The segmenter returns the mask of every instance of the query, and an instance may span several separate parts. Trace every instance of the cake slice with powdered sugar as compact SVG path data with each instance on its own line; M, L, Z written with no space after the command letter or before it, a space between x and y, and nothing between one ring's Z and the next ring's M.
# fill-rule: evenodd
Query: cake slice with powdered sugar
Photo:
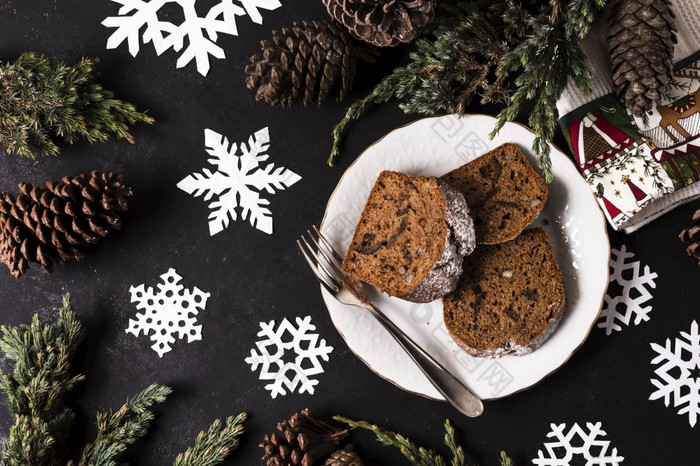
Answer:
M540 347L551 335L558 325L564 313L565 295L563 279L546 234L543 230L536 228L524 232L513 240L493 245L480 245L464 262L464 272L455 291L443 298L443 312L446 328L457 344L469 354L476 357L498 358L506 354L525 355Z
M476 233L477 244L495 244L513 239L537 218L548 197L548 190L546 182L534 169L516 144L506 143L440 177L461 192L470 208L470 213L474 220Z
M419 177L391 171L383 171L379 176L369 196L343 263L344 271L390 295L415 302L428 302L440 298L454 289L461 274L463 258L472 252L475 246L475 236L473 224L463 195L443 181L433 177Z

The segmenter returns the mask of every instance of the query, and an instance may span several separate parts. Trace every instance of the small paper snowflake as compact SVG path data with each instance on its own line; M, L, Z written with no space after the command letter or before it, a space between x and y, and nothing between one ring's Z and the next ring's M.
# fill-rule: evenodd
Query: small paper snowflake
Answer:
M610 283L618 283L622 288L621 294L616 296L610 296L610 289L604 298L604 304L597 327L605 329L606 334L610 335L614 331L619 331L623 328L620 324L629 325L634 316L634 325L638 325L643 321L648 321L652 306L642 306L653 297L650 290L656 287L655 279L659 278L657 274L650 271L649 267L645 265L642 273L640 261L631 261L635 254L627 251L626 245L622 245L620 250L612 249L610 263L611 272L610 277Z
M587 432L576 423L566 432L566 423L558 424L549 424L552 430L546 436L552 438L556 441L544 443L545 452L538 450L538 457L532 460L533 464L548 466L569 466L573 459L577 459L576 464L582 464L585 459L585 466L618 466L625 458L619 455L616 447L609 452L610 441L601 439L606 433L601 428L601 422L595 423L586 423Z
M700 413L700 336L697 322L693 320L690 333L680 332L681 338L675 338L673 345L670 338L666 338L665 347L651 342L651 347L659 354L651 361L651 365L662 364L653 371L660 378L651 380L652 384L658 389L651 394L649 399L654 400L662 398L667 408L672 398L674 407L680 407L678 415L688 414L690 426L694 427Z
M184 67L194 59L201 74L206 76L209 70L209 54L220 59L226 58L223 49L216 44L219 34L238 35L236 16L248 15L256 24L262 24L262 17L258 9L273 10L281 6L280 0L236 0L221 0L209 9L206 15L202 17L197 12L197 0L111 0L122 5L117 16L108 17L102 23L105 27L117 28L108 39L107 49L115 49L126 40L131 54L136 57L140 47L141 31L144 44L152 42L158 55L171 48L178 52L184 47L186 37L188 45L176 63L178 68ZM185 19L178 25L161 19L158 12L169 4L178 4ZM200 9L205 8L199 4Z
M175 342L174 334L178 334L178 339L183 339L186 335L188 343L201 339L201 325L195 325L197 321L196 317L200 310L204 310L207 300L210 295L195 287L191 290L187 290L179 283L182 278L172 267L167 273L161 275L162 283L157 285L158 293L151 287L145 288L144 284L130 288L131 298L132 303L138 303L136 307L144 312L136 314L136 319L129 319L129 326L125 331L138 337L142 331L145 336L152 332L150 339L155 342L151 347L161 357L172 349L170 345Z
M297 328L285 318L275 330L275 321L260 324L261 330L257 335L265 339L256 342L257 351L252 348L250 356L245 359L246 363L250 364L253 372L261 365L260 380L269 380L273 382L264 386L269 391L273 400L278 395L286 395L285 386L291 393L299 386L299 393L314 393L314 387L318 384L318 380L310 378L323 372L321 360L328 361L333 348L327 345L325 339L319 340L319 335L307 333L316 329L311 323L311 317L307 316L303 318L296 317ZM292 350L295 356L292 362L289 355Z
M204 200L209 201L215 194L219 199L208 205L212 211L209 217L209 228L211 236L220 232L229 225L229 216L235 221L238 217L237 209L241 209L241 219L248 219L252 226L268 234L272 234L272 214L265 206L269 205L269 201L260 197L259 191L266 191L270 194L275 194L275 189L282 190L292 185L301 179L299 175L282 167L274 168L274 164L261 165L269 156L265 153L269 146L269 135L268 128L264 128L249 138L248 145L244 143L240 144L240 155L236 155L239 147L236 143L230 145L227 138L209 129L205 129L205 142L208 152L212 157L207 161L218 168L214 173L205 167L201 173L195 173L180 181L177 186L184 191L197 197L204 194Z

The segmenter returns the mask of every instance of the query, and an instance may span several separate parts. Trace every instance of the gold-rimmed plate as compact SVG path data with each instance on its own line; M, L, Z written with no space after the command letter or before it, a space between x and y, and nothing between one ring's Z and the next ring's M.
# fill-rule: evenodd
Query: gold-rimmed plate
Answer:
M608 283L610 250L605 219L590 188L565 154L552 145L551 157L554 180L549 186L549 198L534 226L541 227L547 232L564 279L567 302L564 316L557 330L541 348L526 356L506 356L494 360L470 357L452 341L445 328L440 300L425 304L415 304L382 294L373 288L369 290L370 298L400 328L465 383L483 400L507 396L532 386L563 365L587 337L599 314ZM372 186L382 169L424 176L439 176L472 160L507 141L517 144L536 167L535 157L530 150L535 136L527 127L508 122L493 141L487 137L496 120L487 115L467 115L460 118L450 115L423 119L393 131L365 150L343 175L328 203L321 230L339 252L346 251ZM443 399L414 363L377 321L361 309L343 305L322 289L323 298L334 324L353 352L379 375L405 390L435 399Z

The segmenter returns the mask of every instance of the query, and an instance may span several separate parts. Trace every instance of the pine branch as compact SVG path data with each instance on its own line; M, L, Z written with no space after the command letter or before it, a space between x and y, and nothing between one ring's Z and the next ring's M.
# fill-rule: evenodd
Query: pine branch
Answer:
M356 421L340 416L334 416L333 419L339 422L346 424L351 428L360 428L373 432L379 442L386 446L391 446L399 449L402 454L415 466L446 466L447 464L444 457L432 450L429 450L418 446L409 439L395 432L384 430L377 426L364 421ZM465 461L464 451L462 447L456 444L455 437L455 431L449 420L450 419L446 419L444 425L446 433L444 437L444 443L448 446L453 456L450 466L465 466ZM513 466L512 460L508 457L504 451L501 451L500 460L501 466Z
M340 141L349 122L360 118L367 104L380 104L396 98L402 101L400 106L404 112L428 115L451 113L463 114L474 96L480 92L484 101L503 101L507 94L503 80L493 76L493 71L505 53L524 37L529 14L513 0L502 0L495 3L488 0L478 0L474 2L460 2L453 4L441 4L441 13L432 24L430 35L416 41L416 50L410 56L410 63L404 67L398 67L381 81L368 96L352 104L341 121L334 127L333 134L334 141L328 162L332 165L339 152Z
M1 326L0 352L16 364L11 375L0 370L0 388L8 398L7 405L14 422L0 452L0 466L54 466L60 464L75 466L75 462L65 460L70 456L66 449L69 438L70 428L75 416L73 411L65 406L66 394L85 377L81 373L72 377L70 361L85 334L71 303L70 295L66 294L55 326L43 324L38 315L34 316L30 325ZM169 387L153 384L124 404L116 413L98 413L97 418L97 439L85 447L78 466L115 466L127 447L146 434L154 417L153 406L164 401L171 392ZM210 466L220 463L226 455L237 447L246 417L244 412L237 416L227 418L224 426L218 419L206 431L199 434L193 447L177 457L174 466Z
M385 431L376 425L370 424L364 421L356 421L340 416L334 416L333 419L346 424L351 428L361 428L373 432L379 442L386 446L392 446L399 449L402 454L413 464L419 466L447 466L443 457L435 452L418 446L409 439L401 435L391 431ZM458 462L457 465L461 466Z
M144 113L138 111L133 104L115 99L113 92L104 89L96 80L98 73L96 66L99 60L85 58L75 65L69 66L57 61L52 61L41 55L27 51L16 62L0 65L0 142L7 152L34 159L39 155L58 155L60 150L54 139L62 138L69 143L84 139L91 143L106 141L111 133L132 143L133 139L128 127L138 122L152 123L153 119Z
M346 127L352 120L356 120L360 118L364 112L366 105L370 103L378 104L386 102L392 99L394 95L402 89L407 87L410 81L410 78L402 76L401 70L397 70L393 74L386 77L382 80L368 96L351 104L342 120L335 126L332 133L334 141L330 155L327 161L329 166L333 166L336 158L339 154L339 145Z
M234 417L231 416L227 418L224 426L219 419L215 420L209 428L207 432L201 431L196 438L194 446L189 448L185 452L178 455L173 466L211 466L221 463L229 453L237 448L239 444L239 437L244 432L243 425L247 418L246 413L241 413Z
M79 466L116 466L118 458L123 454L127 447L146 434L154 417L154 413L150 409L154 404L164 402L166 398L172 391L169 387L157 384L152 384L132 399L127 401L116 413L98 413L97 418L98 435L94 443L88 444L83 452Z
M604 8L608 0L568 0L566 7L566 16L565 31L567 35L572 38L581 39L586 36Z
M501 451L500 454L500 465L503 466L514 466L513 463L512 459L508 457L505 451Z
M556 105L570 78L586 95L590 95L592 86L592 75L577 41L586 34L604 6L605 0L574 0L565 7L562 0L552 0L548 10L530 20L530 35L503 58L495 73L504 79L516 74L514 81L516 90L509 99L507 107L498 114L496 126L490 135L492 139L508 121L514 121L527 101L534 101L534 108L527 121L536 136L532 149L538 156L538 164L542 168L547 181L551 183L552 177L549 142L553 139L557 126L559 115ZM578 9L573 8L574 4L578 5Z
M11 375L0 370L0 389L8 396L7 405L15 423L10 429L9 436L3 441L0 456L3 465L25 465L40 466L54 464L66 455L64 444L74 418L74 411L64 406L66 394L85 377L81 374L70 376L70 360L85 335L77 319L68 294L65 294L56 326L43 324L38 315L34 315L30 325L22 325L15 327L1 326L3 336L0 342L0 349L6 357L16 364Z
M416 41L416 51L410 55L409 65L397 68L380 82L368 96L349 107L344 118L333 130L333 143L329 164L339 153L339 143L348 123L360 117L368 103L383 103L395 98L401 100L400 108L406 113L429 115L455 113L462 115L475 95L480 95L482 102L505 103L505 108L499 113L492 137L508 122L514 120L529 102L535 103L527 121L536 135L533 149L548 181L552 179L549 142L553 139L559 117L556 103L570 80L587 94L591 92L591 74L578 43L589 31L604 9L607 0L550 0L533 13L514 0L475 0L441 5L441 13L435 20L431 35Z
M454 427L450 423L449 419L446 419L444 425L446 433L444 439L445 443L453 454L453 458L451 462L451 466L462 466L465 464L465 460L463 448L459 445L457 445L454 437L455 433Z

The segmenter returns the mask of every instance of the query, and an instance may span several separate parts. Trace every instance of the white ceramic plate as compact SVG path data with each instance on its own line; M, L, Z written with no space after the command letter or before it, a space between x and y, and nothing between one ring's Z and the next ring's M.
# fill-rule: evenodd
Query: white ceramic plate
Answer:
M372 288L369 296L400 328L467 385L482 399L500 398L530 387L560 367L585 340L599 314L609 278L608 264L610 251L605 221L591 190L568 157L552 145L553 182L549 186L549 198L540 216L533 225L541 227L547 232L564 279L567 302L564 317L555 333L541 348L526 356L507 356L494 360L471 357L456 346L447 333L442 316L441 300L426 304L415 304L385 295ZM329 201L321 230L342 254L347 249L369 193L379 173L387 169L416 175L439 176L506 142L516 142L536 167L530 148L535 136L528 128L514 123L506 124L493 141L487 137L494 125L494 118L483 115L467 115L460 119L456 115L423 119L393 131L368 148L346 171ZM322 288L323 297L335 326L345 339L350 349L375 372L405 390L436 399L444 399L380 324L362 309L342 305Z

